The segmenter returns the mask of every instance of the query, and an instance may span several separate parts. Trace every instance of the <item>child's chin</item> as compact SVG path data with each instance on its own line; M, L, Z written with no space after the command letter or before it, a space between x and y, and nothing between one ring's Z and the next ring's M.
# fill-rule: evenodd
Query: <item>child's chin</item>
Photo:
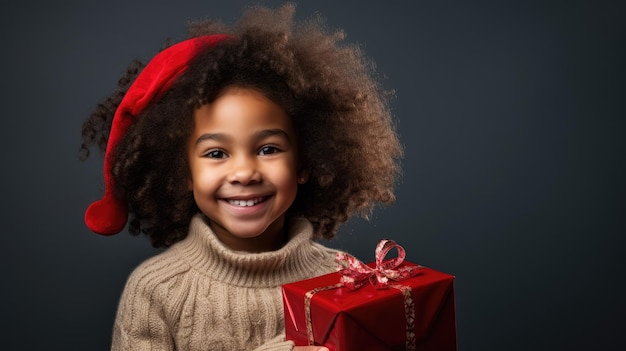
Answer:
M241 222L231 224L226 228L232 236L241 239L252 239L257 238L263 235L268 229L270 225L263 223L251 223L243 221Z

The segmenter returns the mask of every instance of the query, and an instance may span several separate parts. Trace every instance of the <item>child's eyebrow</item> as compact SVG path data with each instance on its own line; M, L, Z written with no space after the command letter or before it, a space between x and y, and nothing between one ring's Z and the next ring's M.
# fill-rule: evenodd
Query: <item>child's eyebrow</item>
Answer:
M254 137L255 141L259 141L276 135L281 136L287 139L287 141L291 142L289 135L284 130L280 129L270 129L266 130L262 130L255 133ZM209 141L209 140L221 142L228 141L233 138L221 133L205 133L198 137L195 143L197 145L205 141Z
M289 136L284 130L280 129L270 129L268 130L264 130L257 132L255 136L257 140L262 140L277 135L285 137L287 141L291 141Z
M205 141L213 140L218 142L221 141L221 142L225 141L229 139L226 135L219 133L205 133L198 137L198 138L195 142L196 146L197 145Z

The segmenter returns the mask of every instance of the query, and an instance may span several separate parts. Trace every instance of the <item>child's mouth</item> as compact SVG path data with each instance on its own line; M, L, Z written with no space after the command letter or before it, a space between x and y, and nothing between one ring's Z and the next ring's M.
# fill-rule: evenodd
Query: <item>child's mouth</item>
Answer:
M248 207L253 206L263 201L265 199L262 197L256 197L258 198L254 198L245 200L239 200L231 199L227 200L228 203L234 206L241 207Z

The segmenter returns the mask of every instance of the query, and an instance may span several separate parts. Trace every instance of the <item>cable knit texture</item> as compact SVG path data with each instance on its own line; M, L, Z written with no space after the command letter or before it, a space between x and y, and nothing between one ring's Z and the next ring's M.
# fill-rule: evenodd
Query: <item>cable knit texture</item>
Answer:
M127 282L118 308L113 335L112 350L216 350L279 350L292 350L294 343L285 340L281 285L287 283L335 271L335 251L312 240L313 229L311 223L302 218L292 219L289 224L289 239L285 246L276 251L261 253L250 253L233 251L224 246L212 232L203 216L198 215L192 219L188 237L162 253L147 260L134 270Z

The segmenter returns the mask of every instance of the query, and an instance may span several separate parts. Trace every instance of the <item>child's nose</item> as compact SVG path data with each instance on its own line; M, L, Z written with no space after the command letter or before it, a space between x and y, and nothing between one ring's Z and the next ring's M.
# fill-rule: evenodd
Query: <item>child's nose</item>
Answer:
M258 169L257 164L253 157L239 157L233 158L233 167L230 173L229 178L229 182L234 183L239 183L245 185L253 183L260 182L261 179L261 175Z

